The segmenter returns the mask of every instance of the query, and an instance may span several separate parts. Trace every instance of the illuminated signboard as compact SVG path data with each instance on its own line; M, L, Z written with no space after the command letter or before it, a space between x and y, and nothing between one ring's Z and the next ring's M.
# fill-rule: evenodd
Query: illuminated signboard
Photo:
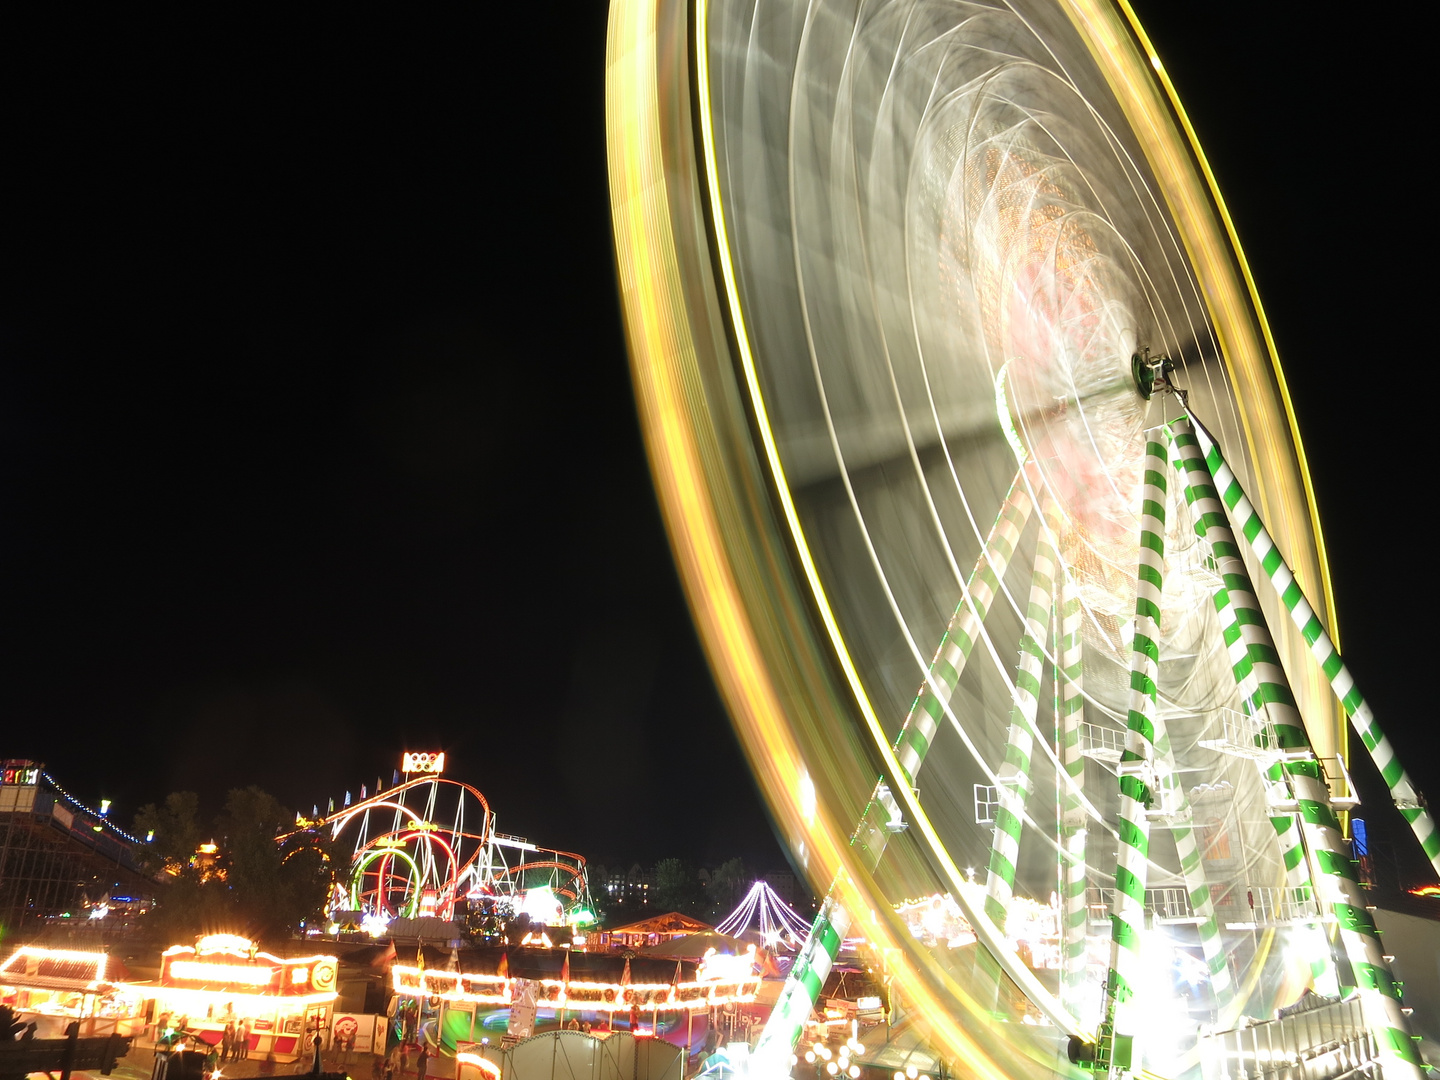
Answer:
M8 760L0 768L0 785L25 786L34 786L38 784L41 767L29 761Z
M412 773L441 774L444 768L445 752L437 752L425 753L419 752L404 752L402 759L402 772L408 774Z
M259 966L244 964L228 964L178 960L168 964L168 974L173 982L197 982L209 984L241 984L252 987L269 986L275 979L275 970L271 965Z
M301 959L277 957L258 950L250 940L233 935L212 935L201 940L196 947L175 946L162 955L160 982L166 988L216 991L222 993L265 993L282 996L298 996L333 993L336 988L337 963L334 957L314 956Z

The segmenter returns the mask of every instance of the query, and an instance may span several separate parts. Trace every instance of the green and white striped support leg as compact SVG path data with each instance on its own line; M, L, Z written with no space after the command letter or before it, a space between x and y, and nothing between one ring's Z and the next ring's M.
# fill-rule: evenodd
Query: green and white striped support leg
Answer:
M1153 801L1154 768L1153 718L1156 714L1160 610L1163 585L1166 502L1166 447L1152 437L1146 444L1141 507L1135 621L1130 667L1131 689L1126 742L1119 768L1119 850L1111 912L1112 938L1099 1045L1101 1061L1113 1069L1129 1067L1131 1063L1116 1051L1121 1040L1139 1034L1132 1004L1141 958L1145 913L1144 904L1149 852L1149 821L1145 813Z
M1265 640L1258 636L1266 625L1257 601L1249 589L1249 578L1239 579L1227 574L1213 596L1218 618L1245 715L1293 726L1301 722L1277 655L1266 651ZM1181 450L1180 471L1185 481L1185 497L1193 512L1195 533L1210 544L1217 561L1217 572L1225 573L1215 543L1226 545L1225 538L1210 535L1216 509L1205 493L1212 493L1208 471L1191 468L1196 460L1194 434L1173 426L1177 450ZM1300 826L1294 814L1274 814L1270 816L1285 871L1287 888L1297 897L1311 898L1316 895ZM1312 928L1316 939L1311 949L1309 963L1312 982L1318 992L1333 996L1339 993L1338 976L1318 924ZM1284 767L1278 762L1263 772L1267 788L1276 791L1278 802L1288 802L1293 794ZM1228 530L1223 512L1218 522Z
M1248 498L1217 447L1201 426L1195 423L1195 433L1218 490L1239 530L1277 591L1295 626L1299 629L1376 766L1388 784L1392 800L1408 822L1436 872L1440 876L1440 833L1418 792L1375 719L1334 644Z
M1210 974L1211 984L1219 1010L1225 1010L1234 998L1234 990L1208 880L1193 829L1187 824L1173 826L1171 831L1176 846L1186 890L1194 916L1200 920L1197 928L1202 952ZM1162 786L1176 791L1175 818L1185 822L1189 812L1189 804L1180 779L1168 731L1162 718L1157 715L1153 719L1155 735L1154 740Z
M1086 847L1086 817L1080 796L1084 784L1085 760L1081 752L1081 725L1083 721L1083 654L1081 634L1082 613L1080 601L1068 574L1062 569L1059 575L1056 656L1059 671L1055 680L1059 759L1071 783L1060 791L1060 826L1063 851L1059 879L1063 925L1062 938L1062 1000L1072 1015L1080 1018L1087 966Z
M1208 880L1194 830L1187 824L1176 824L1171 829L1192 911L1199 922L1197 928L1201 949L1209 971L1212 990L1219 1010L1225 1010L1234 998L1234 990ZM1173 807L1175 820L1183 823L1188 820L1190 808L1180 775L1165 721L1158 714L1153 717L1154 743L1158 764L1159 786L1170 793L1167 804ZM1184 474L1175 460L1173 475L1183 478Z
M991 605L1034 505L1021 473L1017 473L968 583L967 595L956 608L932 661L928 676L911 708L895 746L896 755L909 783L913 782L940 724Z
M894 744L907 780L913 783L924 761L993 601L1034 505L1021 474L1017 473L967 584L966 595L953 614L923 685ZM836 954L825 945L827 941L837 950L851 921L832 884L819 916L796 961L753 1052L751 1070L757 1076L774 1077L789 1073L789 1058ZM900 815L894 797L883 780L878 783L850 843L864 850L872 867L878 864L890 836L890 823Z
M751 1056L751 1073L760 1078L786 1077L790 1071L790 1057L829 973L851 923L851 916L840 903L833 887L813 924L804 946L795 959L791 972Z
M1039 532L1015 679L1015 700L1012 707L1004 761L997 772L999 805L996 811L986 886L985 912L1003 931L1014 886L1022 826L1030 785L1031 761L1038 736L1036 722L1045 657L1044 645L1049 633L1055 585L1060 566L1053 539L1058 535L1059 513L1054 499L1045 494L1042 498L1042 514L1045 525Z
M1259 702L1269 714L1281 749L1289 754L1283 766L1298 805L1305 841L1316 861L1318 892L1337 920L1340 939L1355 976L1367 1024L1377 1044L1386 1080L1420 1079L1424 1068L1402 1006L1399 992L1347 852L1318 764L1311 751L1308 737L1285 678L1275 647L1254 596L1243 560L1188 418L1171 422L1192 491L1198 526L1202 522L1247 641L1248 650L1261 690Z

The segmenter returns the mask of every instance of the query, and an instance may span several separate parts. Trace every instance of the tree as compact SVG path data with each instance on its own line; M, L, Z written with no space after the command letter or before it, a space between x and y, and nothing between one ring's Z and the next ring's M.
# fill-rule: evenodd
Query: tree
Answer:
M315 831L293 831L294 815L272 796L255 786L231 790L210 835L198 822L198 796L188 792L171 793L162 808L147 804L136 817L137 828L155 832L151 850L157 869L163 869L157 907L148 918L152 926L172 942L216 931L239 933L256 941L286 936L323 909L338 862L328 840ZM201 864L195 858L201 839L213 835L219 847L214 859Z
M733 911L743 898L751 883L750 875L739 857L728 860L719 865L711 874L709 905L712 915L722 917Z
M700 906L703 899L696 875L679 858L666 858L656 864L653 873L654 877L651 906L657 913L673 910L693 915Z
M146 918L147 924L168 942L183 941L208 929L225 927L227 899L223 886L223 873L213 863L202 868L195 859L204 834L199 817L199 798L195 792L172 792L161 805L147 804L136 813L135 824L137 832L154 835L145 851L160 883L157 892L158 905Z
M228 882L235 911L254 938L288 935L324 908L333 878L334 852L315 830L293 831L294 814L272 796L257 787L230 790L224 810L217 821L229 858Z
M146 849L152 860L158 863L156 869L164 869L175 877L189 866L201 841L201 827L199 821L199 796L193 792L173 792L166 797L163 806L158 807L153 803L142 806L135 816L135 829L138 835L154 834Z
M0 1043L8 1043L17 1040L27 1025L19 1019L11 1006L0 1004ZM0 1080L26 1080L27 1074L21 1070L13 1073L0 1072Z

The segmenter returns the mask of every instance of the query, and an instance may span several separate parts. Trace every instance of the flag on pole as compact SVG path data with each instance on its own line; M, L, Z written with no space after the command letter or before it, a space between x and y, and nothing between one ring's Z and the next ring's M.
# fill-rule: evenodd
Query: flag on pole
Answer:
M508 960L508 951L502 954L497 966L497 975L504 979L509 979L510 975Z
M562 1004L568 999L568 986L571 978L569 949L567 949L564 956L560 978L561 982L561 987L559 996Z

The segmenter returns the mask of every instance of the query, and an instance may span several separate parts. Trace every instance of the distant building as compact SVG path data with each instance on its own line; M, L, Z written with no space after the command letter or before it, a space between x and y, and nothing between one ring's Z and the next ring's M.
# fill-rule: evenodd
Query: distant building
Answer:
M622 904L637 906L648 906L650 892L654 883L653 874L638 864L632 864L629 870L611 870L600 868L604 873L604 880L600 886L609 904L614 905ZM595 878L591 877L592 892L596 887Z
M802 914L813 912L816 906L813 894L807 883L789 871L772 871L762 875L764 879L781 899Z
M0 936L7 939L24 930L37 928L49 919L69 915L83 921L87 909L100 911L102 900L117 894L131 896L153 893L154 882L146 873L140 841L115 827L105 816L70 797L45 773L43 765L32 761L8 760L0 764Z

